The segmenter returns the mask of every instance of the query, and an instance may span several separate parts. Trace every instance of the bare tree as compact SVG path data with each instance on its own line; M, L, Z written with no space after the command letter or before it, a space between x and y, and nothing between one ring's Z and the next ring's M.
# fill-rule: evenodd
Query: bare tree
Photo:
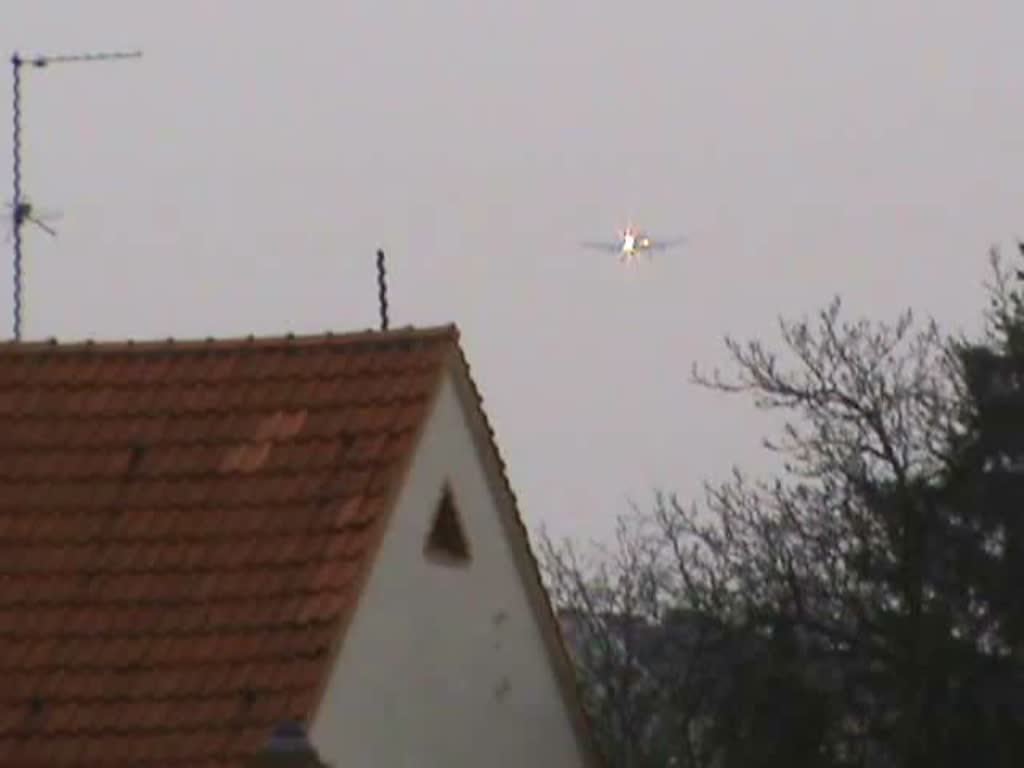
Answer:
M719 679L705 667L719 634L713 622L694 621L694 615L680 610L680 573L672 545L656 518L636 510L619 519L612 547L594 544L586 555L571 541L554 542L545 532L540 537L539 555L548 590L559 613L565 635L578 669L584 702L596 730L597 739L611 765L627 768L712 765L703 740L710 698Z
M780 322L781 354L756 341L725 340L734 365L731 374L694 372L694 382L721 392L751 396L758 407L786 414L780 434L764 446L783 458L783 472L768 480L753 479L738 469L724 482L708 486L704 504L683 504L673 495L658 495L652 515L637 513L621 524L616 548L585 564L574 546L543 541L544 565L557 603L574 611L587 639L576 651L593 718L605 725L605 741L621 766L659 765L666 752L682 766L739 765L951 765L1022 725L1010 706L997 717L982 721L980 701L1006 688L1021 669L1003 642L1007 601L980 587L975 569L992 529L964 492L985 483L977 456L978 403L966 363L978 346L944 335L933 321L917 325L909 311L892 322L845 321L838 298L812 318ZM1006 337L1017 305L995 260L990 344ZM669 616L688 615L690 633L670 632ZM636 640L639 636L658 638L658 653ZM638 622L622 628L623 616Z

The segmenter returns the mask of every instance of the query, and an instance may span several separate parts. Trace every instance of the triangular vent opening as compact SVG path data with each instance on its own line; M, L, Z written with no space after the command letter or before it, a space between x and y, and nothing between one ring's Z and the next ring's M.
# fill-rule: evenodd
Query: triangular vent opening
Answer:
M443 489L426 543L425 551L430 556L447 562L464 563L470 559L468 540L461 522L450 486L446 483Z

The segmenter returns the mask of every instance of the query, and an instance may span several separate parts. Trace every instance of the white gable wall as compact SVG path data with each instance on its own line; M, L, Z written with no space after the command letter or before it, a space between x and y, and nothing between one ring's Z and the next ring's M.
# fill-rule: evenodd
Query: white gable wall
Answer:
M372 571L347 634L320 707L309 735L324 761L339 768L498 768L503 767L568 768L584 765L541 633L520 578L453 383L446 377ZM449 480L472 555L468 565L454 566L435 563L424 556L424 545L445 480Z

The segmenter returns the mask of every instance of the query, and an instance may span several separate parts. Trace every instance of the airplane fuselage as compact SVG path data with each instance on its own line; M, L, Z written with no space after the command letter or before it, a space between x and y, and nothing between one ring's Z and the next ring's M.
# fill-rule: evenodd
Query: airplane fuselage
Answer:
M650 239L646 236L630 229L628 229L622 233L622 240L620 246L620 255L623 260L628 260L637 256L640 251L650 248L651 244Z
M636 236L629 232L626 232L623 237L623 241L621 246L621 250L624 255L632 254L634 252L636 245Z

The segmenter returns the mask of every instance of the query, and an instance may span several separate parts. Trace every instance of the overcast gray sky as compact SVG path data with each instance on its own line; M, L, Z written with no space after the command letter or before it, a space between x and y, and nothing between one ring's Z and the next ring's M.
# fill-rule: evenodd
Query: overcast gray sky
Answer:
M840 292L853 310L888 318L909 305L954 327L971 326L980 312L986 248L1024 232L1024 110L1020 74L1024 4L978 0L823 0L569 2L565 0L354 0L338 2L4 0L0 13L0 45L7 56L142 48L142 61L29 69L24 76L24 189L37 206L62 211L57 240L27 228L24 336L108 339L343 331L377 325L374 248L388 249L392 325L457 323L529 525L547 524L555 534L604 536L630 496L645 504L656 485L693 495L704 477L722 476L733 462L759 467L761 424L742 403L697 390L687 382L692 362L721 363L723 334L773 336L776 315L809 312ZM657 234L690 236L689 246L634 270L578 246L579 240L611 237L628 215ZM10 336L10 259L6 258L0 313ZM10 159L0 168L0 181L10 191ZM0 86L10 116L10 72ZM0 141L10 157L10 128Z

